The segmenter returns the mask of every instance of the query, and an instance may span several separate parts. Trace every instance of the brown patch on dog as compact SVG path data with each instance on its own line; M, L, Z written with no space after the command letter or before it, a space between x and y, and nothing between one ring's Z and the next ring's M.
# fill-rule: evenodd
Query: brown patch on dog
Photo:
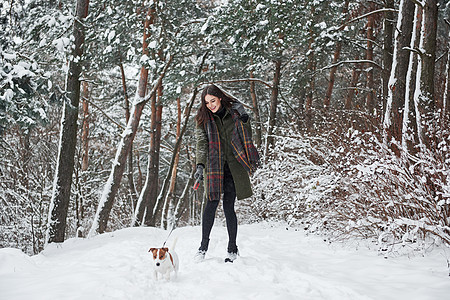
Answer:
M162 260L165 258L166 254L166 253L168 250L168 248L160 248L159 251L159 259Z
M152 252L153 258L154 259L156 259L158 254L158 248L150 248L149 252Z
M166 254L169 250L167 247L165 248L150 248L149 252L152 252L153 256L153 259L157 259L158 257L158 252L159 254L159 259L162 260L165 258Z

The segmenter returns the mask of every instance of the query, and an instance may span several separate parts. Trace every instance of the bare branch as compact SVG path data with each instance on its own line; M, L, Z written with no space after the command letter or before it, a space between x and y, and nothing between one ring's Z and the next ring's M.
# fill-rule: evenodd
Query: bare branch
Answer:
M382 69L382 66L381 66L375 62L371 60L344 60L346 61L341 61L335 64L332 64L324 67L319 71L324 71L324 70L339 66L340 65L350 63L368 63L372 64L381 69Z
M402 50L407 50L411 52L413 52L420 55L420 56L424 53L422 52L418 49L417 48L403 47Z
M124 125L121 124L117 122L112 118L97 105L95 103L88 99L84 98L85 102L86 101L93 106L98 110L110 121L118 127L123 130L125 129Z
M225 83L244 82L249 82L253 81L254 82L258 82L263 84L267 86L268 88L273 89L273 88L270 84L263 80L254 78L243 78L245 79L240 79L222 80L217 80L217 81L202 83L205 84L221 83Z
M350 20L339 27L338 30L342 30L343 29L349 24L355 22L359 20L367 17L373 14L375 14L385 12L398 12L398 9L384 8L383 9L375 10Z
M437 62L447 55L449 51L450 50L446 50L440 57L435 60L435 62Z
M423 8L425 5L423 2L416 0L411 0L411 1L420 7Z

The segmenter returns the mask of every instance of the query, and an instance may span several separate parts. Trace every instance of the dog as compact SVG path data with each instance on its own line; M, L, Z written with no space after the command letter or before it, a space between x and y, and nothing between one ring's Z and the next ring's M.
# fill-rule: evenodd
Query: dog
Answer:
M171 273L174 272L174 276L176 279L179 267L179 262L177 254L174 250L176 242L175 240L169 253L169 248L165 247L161 248L150 248L149 252L151 252L153 256L153 260L154 276L155 280L158 280L158 274L162 274L160 275L167 280L170 280Z

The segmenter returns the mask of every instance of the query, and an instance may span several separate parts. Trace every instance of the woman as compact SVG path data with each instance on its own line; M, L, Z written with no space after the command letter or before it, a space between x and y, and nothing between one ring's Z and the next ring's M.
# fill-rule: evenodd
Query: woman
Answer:
M197 126L196 131L196 160L197 168L194 176L198 181L204 178L205 194L207 200L202 219L202 239L200 247L195 257L197 261L204 259L208 247L210 233L214 222L216 209L223 193L223 207L226 219L227 229L229 237L226 262L232 262L237 258L238 250L236 243L237 229L237 219L234 207L236 197L240 199L249 198L252 194L249 173L254 172L259 163L259 155L251 140L251 129L249 117L241 103L227 95L215 85L209 85L203 91L201 98L201 104L196 117Z

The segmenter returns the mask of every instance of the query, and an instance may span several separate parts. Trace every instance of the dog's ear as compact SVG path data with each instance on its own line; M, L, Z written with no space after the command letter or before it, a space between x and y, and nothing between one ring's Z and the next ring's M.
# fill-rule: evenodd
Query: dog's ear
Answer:
M168 250L170 249L166 247L161 249L164 250L166 252L170 251Z
M157 249L155 248L150 248L148 252L152 252Z

